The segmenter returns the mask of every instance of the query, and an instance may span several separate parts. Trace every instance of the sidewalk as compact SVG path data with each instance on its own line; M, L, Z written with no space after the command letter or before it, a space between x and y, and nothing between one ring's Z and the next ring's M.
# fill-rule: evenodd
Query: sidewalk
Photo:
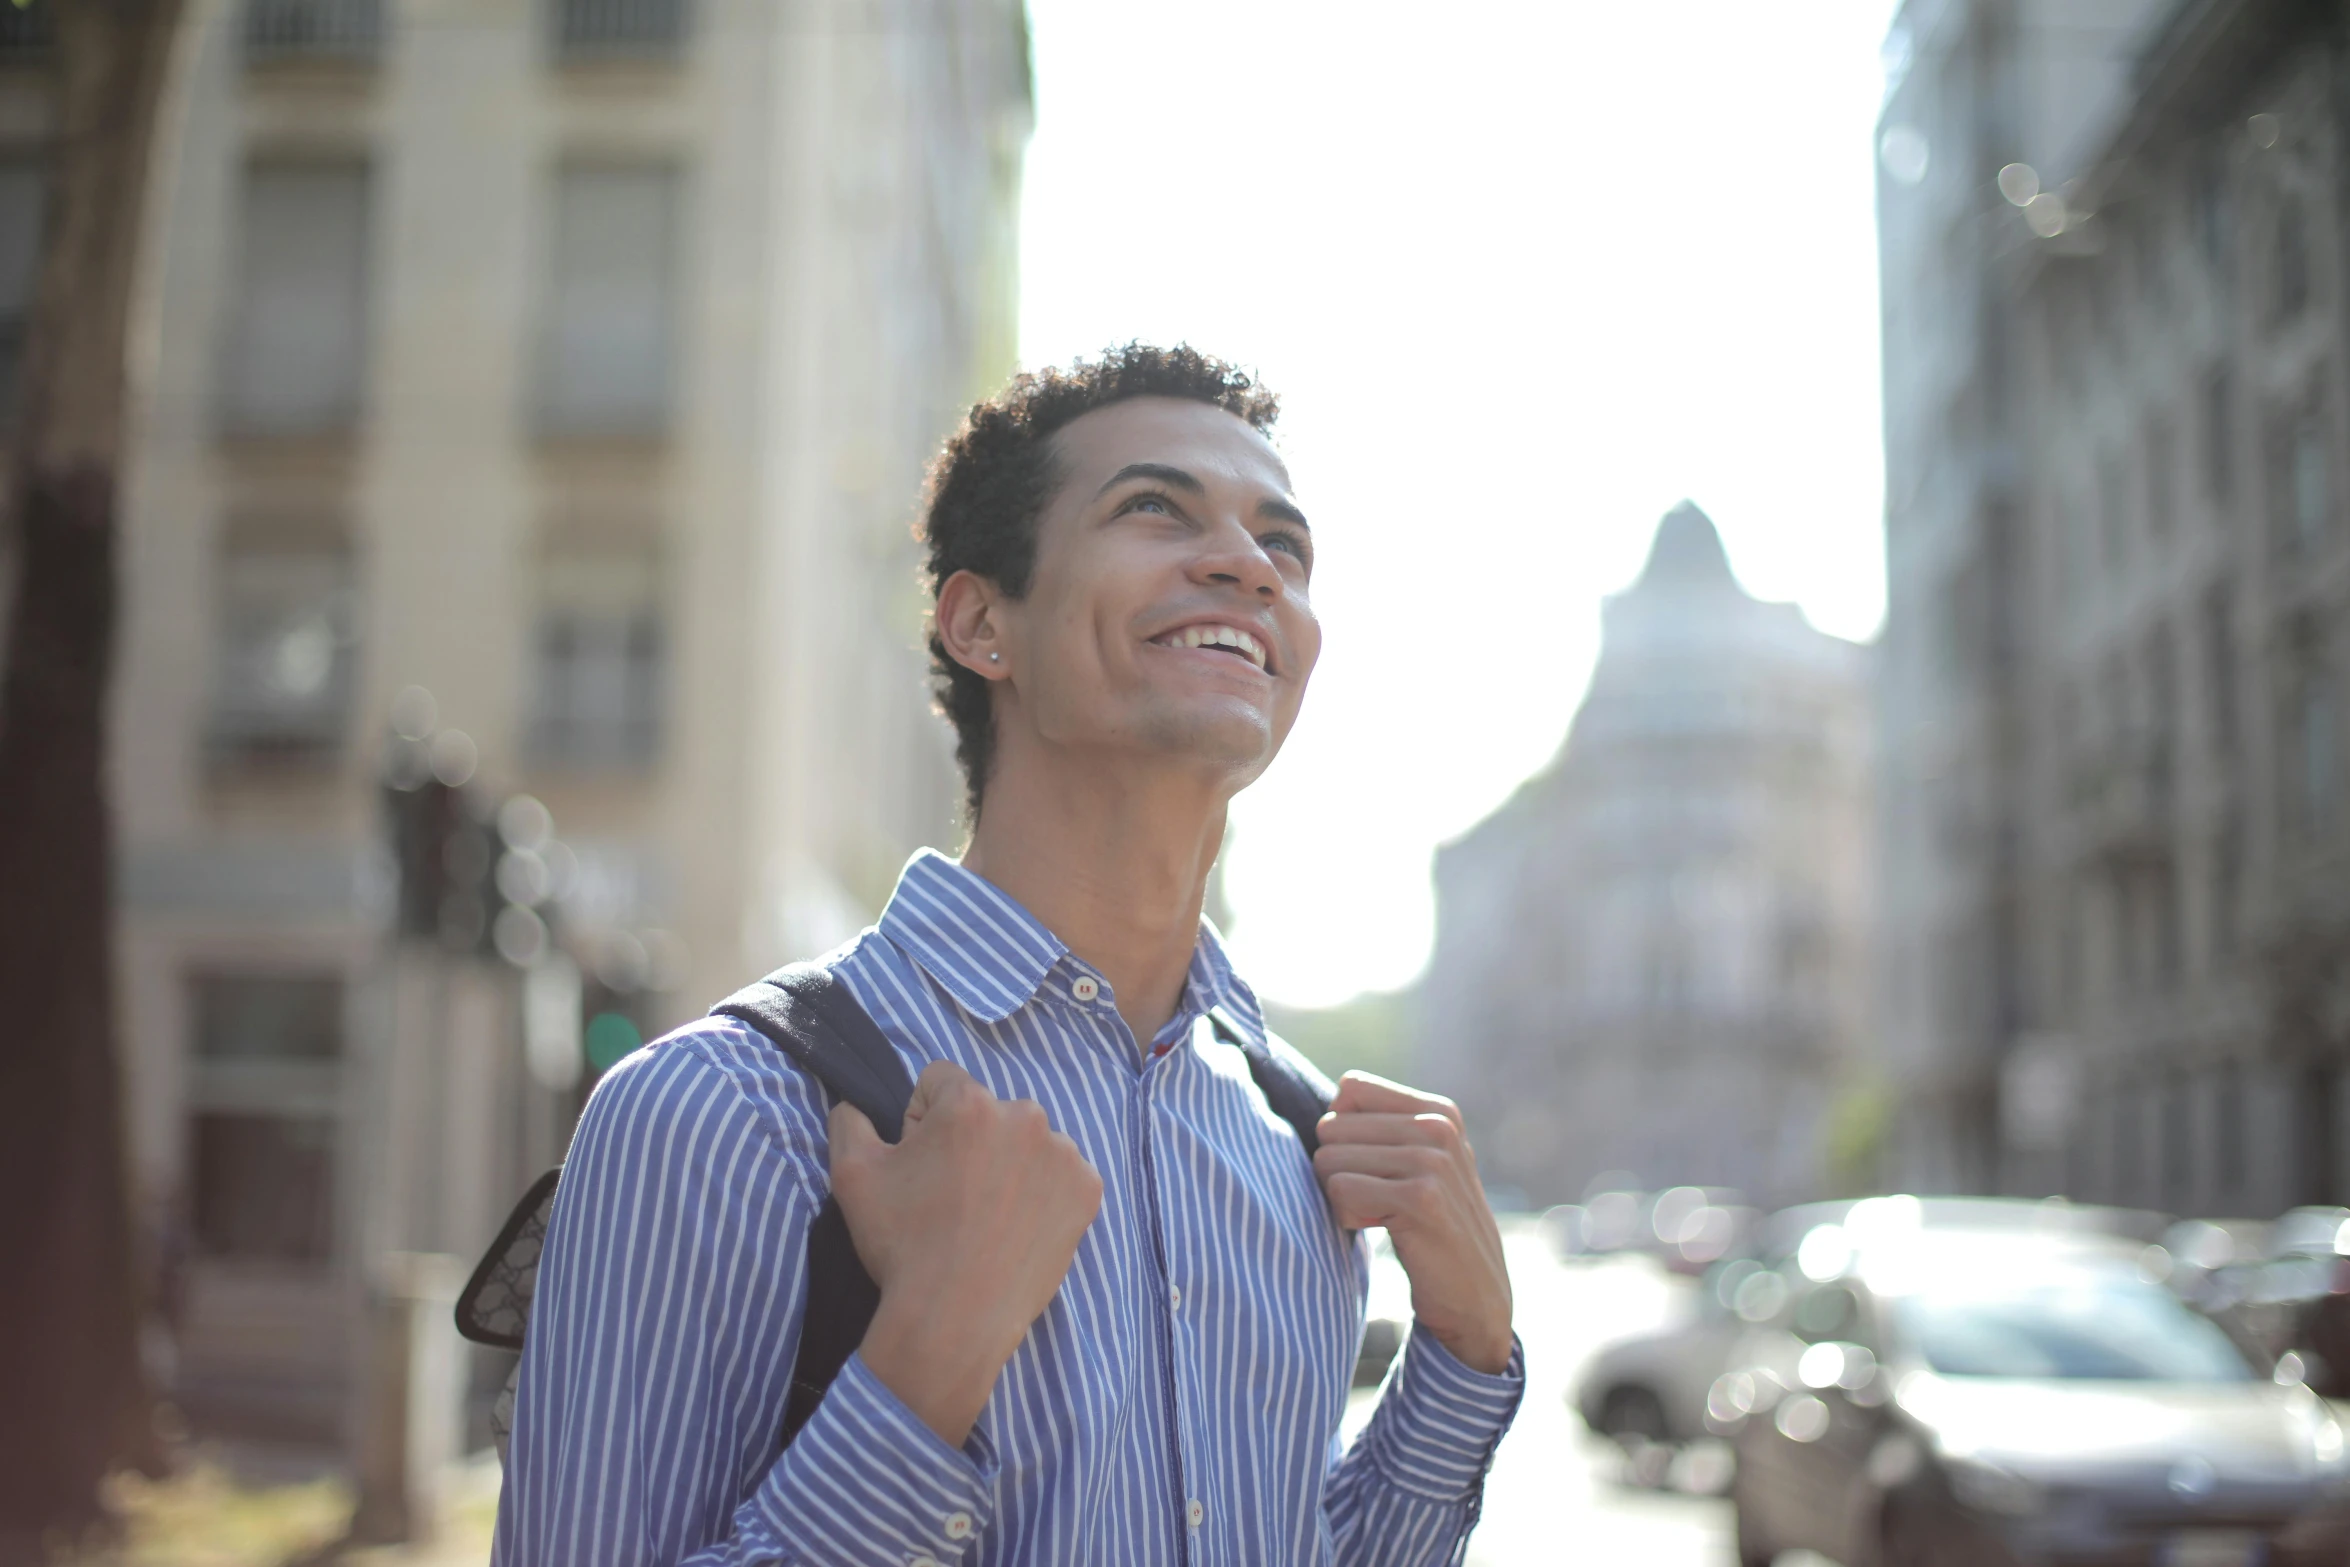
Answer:
M178 1473L158 1482L127 1474L109 1483L109 1503L124 1522L123 1539L112 1548L68 1559L69 1567L486 1567L495 1517L500 1471L495 1455L485 1451L450 1475L444 1515L430 1540L408 1545L356 1547L340 1545L356 1501L347 1480L333 1476L297 1479L241 1476L218 1456L197 1450Z

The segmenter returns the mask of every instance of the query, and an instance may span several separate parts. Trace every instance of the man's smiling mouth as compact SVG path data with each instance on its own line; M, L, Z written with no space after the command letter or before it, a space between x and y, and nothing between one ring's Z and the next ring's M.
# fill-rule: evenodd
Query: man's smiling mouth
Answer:
M1264 644L1252 634L1235 626L1218 623L1199 623L1183 627L1152 639L1154 645L1172 648L1200 648L1244 659L1261 671L1269 670L1269 656Z

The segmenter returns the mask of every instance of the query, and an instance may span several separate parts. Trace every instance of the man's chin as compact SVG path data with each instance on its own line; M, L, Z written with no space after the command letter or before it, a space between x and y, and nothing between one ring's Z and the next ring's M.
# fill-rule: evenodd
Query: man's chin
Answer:
M1279 748L1287 726L1276 726L1273 716L1255 705L1234 699L1221 701L1196 700L1170 705L1152 714L1144 732L1149 748L1173 761L1179 758L1225 770L1242 769L1252 778L1270 763Z

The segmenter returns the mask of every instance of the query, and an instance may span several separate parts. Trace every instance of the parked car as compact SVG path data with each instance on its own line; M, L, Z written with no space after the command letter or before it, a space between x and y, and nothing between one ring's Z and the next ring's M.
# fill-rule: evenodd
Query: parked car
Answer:
M1661 1329L1605 1345L1591 1358L1572 1400L1587 1427L1630 1448L1638 1444L1680 1444L1706 1437L1706 1394L1749 1328L1738 1312L1739 1289L1747 1279L1765 1272L1756 1260L1743 1258L1717 1265L1701 1280L1690 1315Z
M1758 1221L1741 1216L1740 1229L1752 1251L1715 1263L1705 1274L1691 1313L1652 1331L1604 1345L1589 1362L1570 1399L1588 1427L1625 1445L1690 1443L1709 1436L1706 1395L1752 1324L1768 1319L1784 1302L1785 1284L1775 1269L1793 1255L1804 1237L1825 1225L1851 1223L1858 1234L1887 1224L2035 1233L2152 1236L2162 1227L2155 1216L2128 1210L2007 1199L1882 1197L1810 1203L1782 1210Z
M1724 1258L1747 1249L1757 1216L1733 1189L1682 1186L1654 1192L1606 1189L1580 1202L1546 1209L1540 1221L1563 1261L1587 1260L1628 1252L1654 1256L1672 1270L1694 1275Z
M2227 1261L2190 1279L2194 1297L2207 1309L2257 1339L2268 1352L2281 1358L2322 1397L2350 1400L2350 1210L2331 1206L2293 1209L2265 1227L2261 1245L2238 1244Z
M2277 1380L2259 1350L2158 1283L2144 1240L2107 1234L1885 1226L1866 1236L1831 1223L1814 1228L1779 1274L1785 1293L1709 1393L1709 1422L1735 1439L1737 1550L1744 1567L1762 1567L1784 1550L1810 1549L1847 1564L2195 1563L2195 1567L2282 1567L2341 1562L2350 1550L2350 1459L2338 1417L2298 1380Z

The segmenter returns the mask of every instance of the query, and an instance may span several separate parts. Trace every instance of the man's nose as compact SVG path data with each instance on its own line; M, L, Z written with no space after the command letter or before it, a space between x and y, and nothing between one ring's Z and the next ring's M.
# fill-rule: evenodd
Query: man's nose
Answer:
M1206 584L1238 588L1261 598L1276 598L1282 590L1282 577L1268 552L1241 519L1231 519L1214 529L1200 555L1195 559L1192 572L1194 579Z

